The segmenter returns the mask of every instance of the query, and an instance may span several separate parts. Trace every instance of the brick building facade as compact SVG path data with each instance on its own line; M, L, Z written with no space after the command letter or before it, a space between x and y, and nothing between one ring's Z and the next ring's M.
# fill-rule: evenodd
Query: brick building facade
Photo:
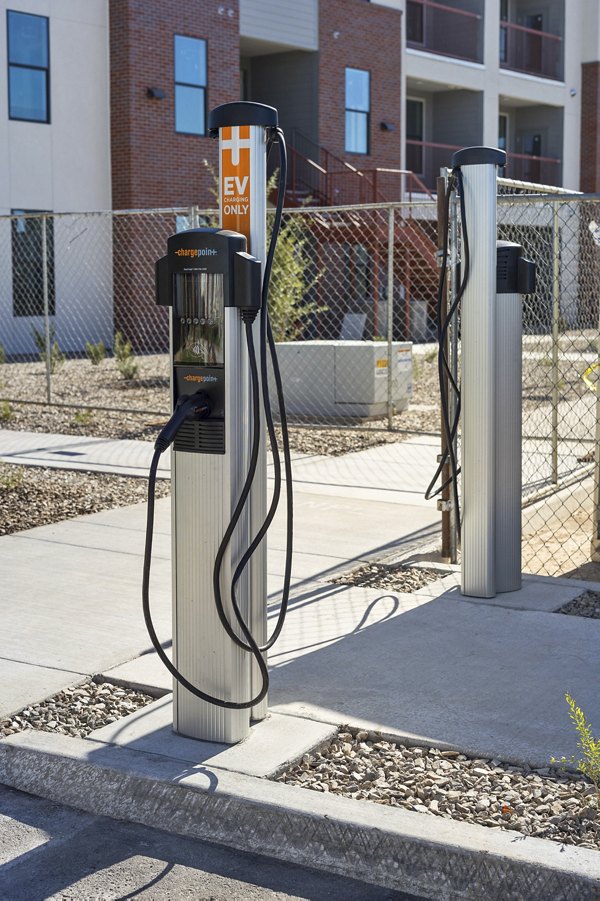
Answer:
M582 106L581 129L581 191L588 193L600 192L600 61L582 63L582 79L581 102Z

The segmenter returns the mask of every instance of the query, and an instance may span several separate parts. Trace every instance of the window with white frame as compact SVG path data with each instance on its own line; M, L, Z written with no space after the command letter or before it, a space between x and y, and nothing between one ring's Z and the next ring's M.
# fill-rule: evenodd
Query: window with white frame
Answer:
M369 71L352 68L345 68L345 150L350 153L369 154L370 87L370 75Z
M49 62L49 22L48 17L7 10L7 47L9 118L20 120L43 123L50 123Z
M175 34L174 41L175 107L175 130L184 134L206 135L206 100L207 78L207 44L205 40Z

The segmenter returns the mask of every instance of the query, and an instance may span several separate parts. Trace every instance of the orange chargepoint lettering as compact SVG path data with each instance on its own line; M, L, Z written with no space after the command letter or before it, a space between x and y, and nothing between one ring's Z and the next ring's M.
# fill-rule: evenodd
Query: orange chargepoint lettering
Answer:
M249 246L250 238L250 126L233 126L223 128L221 134L221 192L222 228L236 231L246 236Z

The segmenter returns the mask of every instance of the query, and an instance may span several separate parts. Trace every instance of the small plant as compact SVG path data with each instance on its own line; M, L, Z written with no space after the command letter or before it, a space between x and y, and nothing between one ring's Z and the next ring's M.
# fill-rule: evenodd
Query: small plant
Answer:
M0 365L2 365L6 363L6 352L4 347L1 343L0 346Z
M50 325L48 340L50 348L49 360L51 374L56 371L65 363L65 356L62 352L57 341L55 339L55 329L54 325ZM47 352L46 333L37 329L32 325L33 338L39 353L39 358L41 362L46 363L47 359Z
M597 793L598 800L600 800L600 739L594 739L591 724L587 722L584 714L571 695L567 692L565 698L570 710L569 715L578 735L578 746L581 752L581 758L573 757L567 758L563 757L559 759L551 758L551 763L566 764L575 764L578 771L588 778L593 784Z
M12 467L4 474L0 474L0 489L9 490L19 487L23 480L23 469L18 467L14 468Z
M106 356L107 351L103 341L93 343L86 341L85 346L86 354L92 365L96 366L99 365Z
M73 415L73 422L78 425L82 425L86 426L90 425L93 421L93 412L88 409L84 410L78 411Z
M138 367L133 357L129 357L121 361L118 361L117 366L120 373L125 380L134 380L138 372Z
M117 361L117 367L120 373L125 380L131 380L135 378L138 372L138 367L134 359L131 343L126 339L120 331L116 331L114 338L114 355Z
M0 421L5 422L9 422L14 418L14 414L10 405L8 401L3 401L0 405Z

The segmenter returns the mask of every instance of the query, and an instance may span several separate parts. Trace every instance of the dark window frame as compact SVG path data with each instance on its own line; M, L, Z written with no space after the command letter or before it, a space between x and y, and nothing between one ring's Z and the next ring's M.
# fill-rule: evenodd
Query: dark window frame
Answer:
M11 267L12 291L12 314L15 319L44 317L42 257L42 214L50 211L12 209L11 214ZM55 269L54 246L54 219L50 213L46 218L47 261L48 271L48 309L50 317L56 315ZM19 245L21 222L25 222L25 233L27 229L27 223L31 223L30 241L29 246L23 242Z
M371 115L371 70L367 69L359 69L355 66L346 66L344 70L344 93L345 91L344 108L345 131L344 138L344 151L351 154L365 156L371 155L371 137L370 133ZM368 107L367 111L348 106L347 87L347 74L349 70L361 72L368 74ZM347 130L346 117L348 113L358 114L365 117L366 121L366 150L360 150L348 149L348 134Z
M22 11L6 9L7 64L7 83L9 120L16 121L25 121L40 124L51 124L50 95L50 32L49 17ZM46 22L46 48L47 66L42 66L11 62L10 31L9 23L11 15L20 16L26 16L41 19ZM21 69L29 71L37 71L45 73L45 103L46 119L41 119L13 115L11 111L11 69Z
M206 137L208 133L207 130L207 113L208 73L208 39L187 34L177 33L173 35L173 56L174 100L174 125L175 133L197 137ZM176 41L178 37L189 39L203 43L205 48L205 85L200 85L176 80ZM203 116L204 132L193 132L177 129L177 109L176 92L178 86L194 89L202 92L203 96Z

